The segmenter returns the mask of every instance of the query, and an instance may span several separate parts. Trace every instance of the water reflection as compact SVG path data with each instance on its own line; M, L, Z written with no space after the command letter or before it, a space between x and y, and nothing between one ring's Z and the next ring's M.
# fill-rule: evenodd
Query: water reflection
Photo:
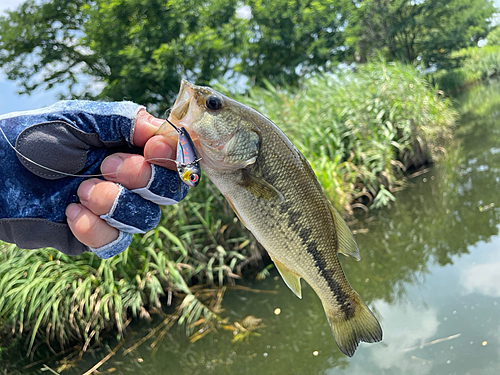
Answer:
M408 188L398 194L398 199L391 208L360 217L353 227L361 233L356 235L362 254L362 262L341 258L344 268L352 285L380 318L385 334L381 344L362 344L352 359L343 356L334 343L320 302L310 287L304 285L303 300L297 299L274 273L267 280L251 283L254 288L278 290L277 295L228 292L224 300L225 314L233 321L252 315L261 318L266 327L257 331L262 335L238 344L231 343L232 333L223 331L192 344L187 340L182 329L170 330L153 358L149 346L144 345L128 356L117 355L101 369L115 368L117 373L240 374L478 374L497 374L500 367L500 288L497 275L500 269L500 193L500 84L475 88L460 100L463 119L456 133L460 141L448 147L440 164L430 172L414 179ZM93 365L97 358L89 358L72 373L80 373ZM147 334L145 328L137 336ZM277 316L276 308L282 310Z

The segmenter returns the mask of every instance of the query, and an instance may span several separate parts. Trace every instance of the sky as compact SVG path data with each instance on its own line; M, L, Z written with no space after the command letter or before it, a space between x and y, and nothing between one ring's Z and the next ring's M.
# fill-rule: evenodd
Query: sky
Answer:
M15 82L8 80L2 72L0 66L0 115L12 112L34 109L53 104L58 100L57 95L61 89L57 88L49 91L37 90L30 95L21 95L17 94L18 87ZM0 14L7 10L13 10L26 0L0 0Z
M29 95L20 95L16 92L18 89L16 83L8 80L2 72L0 66L0 115L11 112L16 111L35 109L52 104L58 100L56 95L62 90L58 88L48 91L36 90ZM5 10L17 8L25 0L0 0L0 14L2 14ZM495 0L494 2L497 7L500 7L500 0Z

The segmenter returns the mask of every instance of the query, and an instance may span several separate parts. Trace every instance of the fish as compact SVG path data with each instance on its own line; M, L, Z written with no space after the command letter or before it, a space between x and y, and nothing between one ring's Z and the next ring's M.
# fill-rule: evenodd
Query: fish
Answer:
M360 342L376 343L382 340L382 330L380 324L372 312L350 285L340 264L338 253L360 259L359 250L352 233L343 219L327 199L308 161L273 122L257 111L208 87L194 85L183 79L181 83L179 94L169 115L169 121L179 127L185 127L191 135L197 151L201 158L200 163L205 173L227 200L237 216L267 251L286 284L298 298L302 298L301 279L305 280L317 294L322 304L335 341L341 351L348 356L353 356ZM172 130L165 125L160 128L157 133L167 135Z

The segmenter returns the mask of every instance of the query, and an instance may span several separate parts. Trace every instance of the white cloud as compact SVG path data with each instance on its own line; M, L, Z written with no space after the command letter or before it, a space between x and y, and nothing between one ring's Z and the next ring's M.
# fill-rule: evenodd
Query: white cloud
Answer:
M498 281L498 276L500 269L500 262L493 263L486 263L472 266L469 268L463 271L463 277L461 277L461 282L464 288L466 294L477 292L490 297L500 297L500 284Z
M13 10L17 8L18 6L24 2L26 1L24 0L0 0L0 13L2 13L7 10Z
M405 349L424 344L430 341L437 332L439 324L437 317L437 310L432 308L424 310L416 308L410 305L391 305L383 301L377 301L375 304L377 310L384 319L385 325L383 343L370 346L372 361L377 364L380 369L398 369L397 373L408 374L423 375L431 373L432 367L431 362L417 357L418 353L411 351L405 351Z

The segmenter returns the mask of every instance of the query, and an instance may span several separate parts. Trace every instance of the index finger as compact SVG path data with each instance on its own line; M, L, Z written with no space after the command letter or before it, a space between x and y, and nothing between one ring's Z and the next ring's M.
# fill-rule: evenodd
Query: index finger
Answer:
M166 121L156 117L148 113L145 109L141 109L137 114L135 124L133 138L133 144L139 147L144 147L147 142L150 138L154 136L159 127ZM175 139L169 138L167 140L171 147L175 149L176 145Z

